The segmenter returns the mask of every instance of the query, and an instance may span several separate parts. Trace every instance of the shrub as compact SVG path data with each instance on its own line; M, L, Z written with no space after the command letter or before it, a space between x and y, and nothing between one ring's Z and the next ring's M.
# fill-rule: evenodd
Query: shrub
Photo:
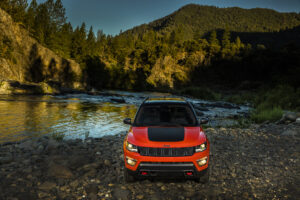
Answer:
M257 123L261 123L266 121L273 122L278 121L282 116L283 112L281 108L279 107L270 107L270 105L266 103L261 103L263 104L258 105L256 109L252 111L251 116L251 120L252 120Z
M265 89L260 91L256 98L255 103L256 107L261 104L264 104L265 108L267 106L270 108L279 107L283 109L293 110L300 111L300 88L297 89L287 85L280 85L272 89L268 90Z

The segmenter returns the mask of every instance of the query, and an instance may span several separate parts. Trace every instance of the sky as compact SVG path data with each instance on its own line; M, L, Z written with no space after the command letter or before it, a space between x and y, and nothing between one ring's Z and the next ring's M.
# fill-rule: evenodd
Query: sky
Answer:
M170 14L186 4L192 3L202 5L211 5L219 7L230 7L253 8L268 8L276 10L280 12L295 12L300 13L300 0L62 0L63 4L66 9L67 20L70 21L73 27L80 26L84 21L88 27L93 26L94 31L101 30L106 34L116 35L116 34L120 33L120 30L124 31L139 25L150 22ZM40 3L46 0L36 0Z

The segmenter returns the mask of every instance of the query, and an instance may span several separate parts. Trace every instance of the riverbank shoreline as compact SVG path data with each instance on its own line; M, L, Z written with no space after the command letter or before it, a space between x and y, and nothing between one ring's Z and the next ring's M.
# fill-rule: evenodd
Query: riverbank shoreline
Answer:
M300 163L300 154L299 150L300 138L300 126L296 122L287 125L277 124L251 125L248 129L234 128L209 128L205 129L211 143L211 179L209 184L203 185L190 180L166 180L162 179L142 180L128 184L123 181L123 160L122 143L125 136L124 132L114 136L106 136L99 138L88 138L84 140L64 140L58 141L46 136L28 139L18 142L11 142L0 144L0 199L7 199L133 199L230 199L299 199L300 195L298 188L300 180L298 175Z

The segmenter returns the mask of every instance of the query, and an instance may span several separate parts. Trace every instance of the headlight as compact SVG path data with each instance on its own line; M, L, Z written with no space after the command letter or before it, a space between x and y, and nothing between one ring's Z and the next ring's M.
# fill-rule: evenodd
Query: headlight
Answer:
M207 161L207 157L203 157L205 158L202 158L198 160L197 161L197 162L200 167L206 165Z
M205 141L203 144L196 146L195 151L196 152L201 152L205 150L206 150L207 146L207 144Z
M127 156L126 155L126 160L127 164L131 165L129 166L134 166L135 165L137 161L134 159Z
M131 151L132 152L138 152L137 146L136 146L132 144L127 141L126 142L126 146L127 150Z

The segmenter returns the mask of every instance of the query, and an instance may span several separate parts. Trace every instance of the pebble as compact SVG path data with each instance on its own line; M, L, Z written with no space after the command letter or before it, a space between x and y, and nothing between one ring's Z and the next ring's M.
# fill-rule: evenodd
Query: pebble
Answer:
M298 141L297 137L299 126L295 123L287 125L270 123L253 129L228 129L212 128L205 130L211 143L211 155L210 159L211 169L211 177L209 185L186 180L172 181L148 180L144 181L138 180L133 183L124 184L123 173L124 159L120 158L122 149L123 137L111 136L104 137L100 140L91 138L88 143L84 143L80 140L63 141L59 143L51 141L51 146L60 147L49 151L40 151L38 147L46 147L50 144L46 139L40 140L40 144L29 140L15 144L0 145L0 158L1 168L0 173L1 187L0 199L18 198L23 200L27 197L19 198L20 193L31 193L30 199L55 199L55 194L57 199L178 199L247 199L251 198L264 199L271 199L275 197L289 197L297 189L292 187L297 181L295 175L298 171L299 161L296 150ZM102 152L95 157L95 152ZM37 148L32 149L29 144ZM64 149L65 145L69 149Z

